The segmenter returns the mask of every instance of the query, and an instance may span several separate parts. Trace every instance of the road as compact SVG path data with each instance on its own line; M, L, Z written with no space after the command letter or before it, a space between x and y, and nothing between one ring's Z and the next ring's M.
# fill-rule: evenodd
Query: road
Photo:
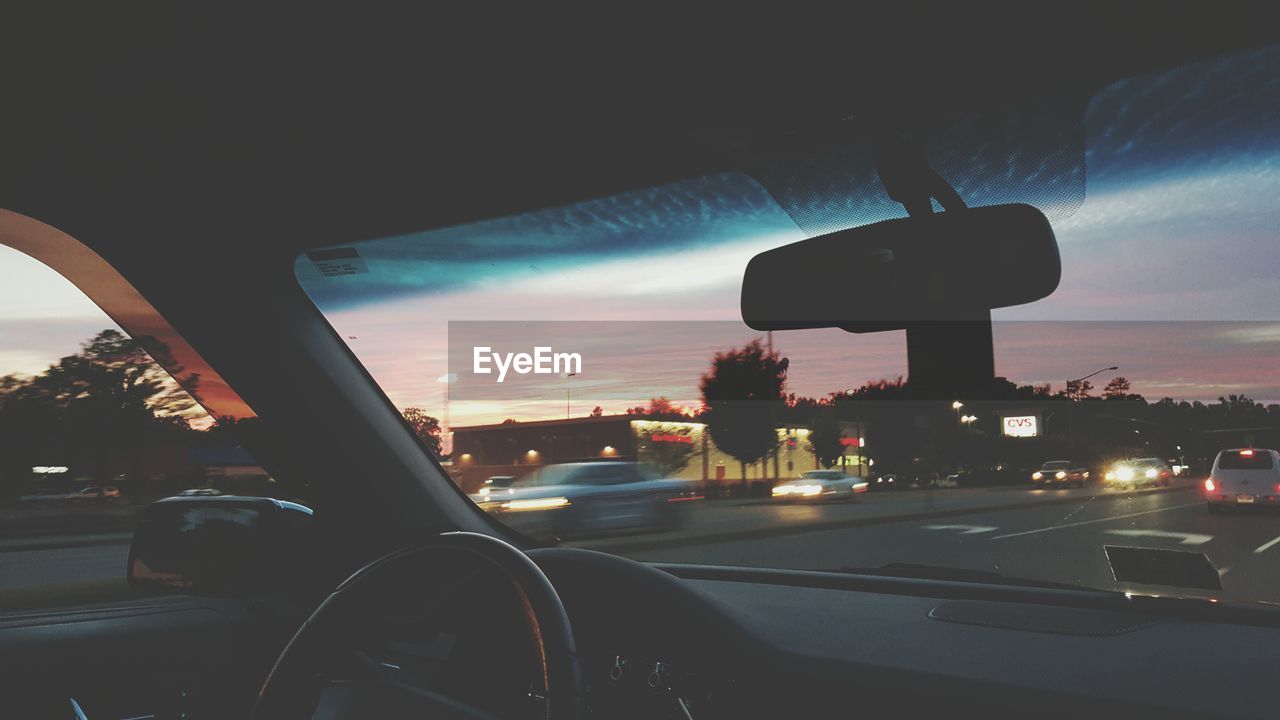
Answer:
M0 590L6 589L100 581L125 577L128 549L127 543L81 547L71 547L13 551L0 554Z
M694 503L684 529L674 532L579 541L571 544L614 552L641 560L817 569L873 566L902 562L986 570L1012 577L1047 580L1100 588L1169 592L1168 588L1120 586L1113 580L1102 546L1123 545L1203 552L1220 572L1224 589L1218 596L1234 599L1280 601L1280 513L1248 512L1208 515L1192 482L1169 490L1147 493L1100 493L1095 489L1076 490L988 489L905 492L864 496L856 502L821 505L786 505L765 501L726 501ZM16 549L0 554L0 590L121 578L128 551L122 543L58 549Z
M1209 515L1194 489L1100 502L1086 500L995 511L981 510L939 519L912 519L781 536L686 544L682 547L624 548L626 555L639 560L811 569L864 568L899 562L993 571L1010 577L1037 579L1109 589L1141 589L1145 592L1166 592L1170 589L1116 584L1102 549L1107 544L1203 552L1222 575L1222 593L1199 593L1240 600L1280 601L1280 513L1259 511Z
M833 523L848 522L848 527L714 541L693 540L677 545L674 538L655 536L647 548L641 538L584 543L641 560L812 569L872 567L898 562L993 571L1011 577L1053 581L1105 589L1169 592L1169 588L1117 584L1112 575L1102 547L1118 545L1203 552L1219 572L1223 586L1221 594L1184 590L1180 594L1210 595L1230 599L1280 601L1280 513L1261 511L1209 515L1193 485L1169 492L1103 498L1079 491L1047 491L1036 497L1032 491L1017 491L1006 497L984 496L989 504L1002 503L1004 510L979 509L932 517L904 513L901 519L874 515L880 498L846 507L774 508L780 521L789 514L814 513ZM933 502L939 512L976 502L941 490ZM1016 499L1046 501L1010 508Z

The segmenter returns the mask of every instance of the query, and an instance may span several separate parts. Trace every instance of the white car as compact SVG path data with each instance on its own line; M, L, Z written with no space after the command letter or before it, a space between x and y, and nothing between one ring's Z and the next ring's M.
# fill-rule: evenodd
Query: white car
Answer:
M1280 505L1280 455L1276 450L1244 448L1224 450L1217 455L1210 476L1204 483L1206 501L1209 512L1216 513L1229 506Z
M849 475L837 470L814 470L803 473L798 479L777 485L772 489L772 497L777 500L821 500L849 498L867 491L870 485L863 479Z
M644 463L611 461L591 461L547 465L511 483L504 495L500 489L490 491L481 507L512 528L538 538L550 536L564 539L606 534L624 530L634 532L677 529L683 517L683 501L703 499L690 480L663 477L653 468ZM489 487L500 484L497 479Z
M1117 488L1125 488L1136 487L1140 485L1161 486L1170 487L1173 475L1172 468L1163 459L1152 457L1125 460L1117 463L1104 475L1105 484L1110 487Z

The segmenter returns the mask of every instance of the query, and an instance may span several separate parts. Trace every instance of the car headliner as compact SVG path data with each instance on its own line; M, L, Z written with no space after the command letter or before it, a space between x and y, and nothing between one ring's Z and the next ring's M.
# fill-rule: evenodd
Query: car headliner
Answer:
M321 32L300 39L283 58L270 22L250 33L229 18L194 29L189 19L138 18L116 11L32 40L42 64L6 83L9 130L0 139L6 166L0 178L3 206L53 224L108 255L131 248L162 257L184 244L208 248L209 239L190 229L193 217L218 231L218 245L244 253L231 263L274 250L292 258L300 249L496 217L743 166L752 159L873 127L926 130L956 116L1028 94L1084 98L1118 78L1260 43L1277 36L1253 7L1153 21L1148 7L1107 8L1104 23L1086 4L1047 25L1036 18L930 11L931 23L904 14L859 14L844 37L787 37L780 26L767 36L707 37L685 28L657 52L649 36L632 45L614 34L571 25L554 34L492 30L484 40L421 35L421 24L380 27L380 35L333 42ZM157 215L174 215L182 221L151 239L136 226ZM127 219L131 232L77 232L80 225L106 223ZM309 17L320 29L336 30L347 17ZM802 142L790 131L807 128Z

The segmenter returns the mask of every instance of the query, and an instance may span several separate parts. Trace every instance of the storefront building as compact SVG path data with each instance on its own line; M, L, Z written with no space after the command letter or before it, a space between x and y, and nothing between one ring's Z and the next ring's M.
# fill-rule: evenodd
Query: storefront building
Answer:
M697 422L638 419L631 415L613 415L454 428L452 464L455 479L465 492L474 492L488 477L508 475L519 477L543 465L580 461L621 460L646 462L666 476L712 483L730 483L742 481L755 482L792 478L820 466L809 442L810 429L802 427L779 427L777 450L768 458L745 466L716 446L705 424ZM851 422L842 424L844 453L836 465L852 475L865 476L870 472L865 450L865 425Z

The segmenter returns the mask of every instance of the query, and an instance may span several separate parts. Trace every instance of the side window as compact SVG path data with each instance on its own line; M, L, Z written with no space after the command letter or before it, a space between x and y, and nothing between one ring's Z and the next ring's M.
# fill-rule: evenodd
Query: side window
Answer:
M200 378L178 372L189 393L163 367L181 367L164 343L148 337L131 338L77 288L53 270L20 252L0 246L0 353L0 612L127 600L134 596L125 579L127 555L137 512L149 503L166 496L232 494L291 498L238 440L254 418L216 420L199 404Z
M632 466L621 465L602 465L591 474L591 484L604 485L615 485L635 482L641 479Z

